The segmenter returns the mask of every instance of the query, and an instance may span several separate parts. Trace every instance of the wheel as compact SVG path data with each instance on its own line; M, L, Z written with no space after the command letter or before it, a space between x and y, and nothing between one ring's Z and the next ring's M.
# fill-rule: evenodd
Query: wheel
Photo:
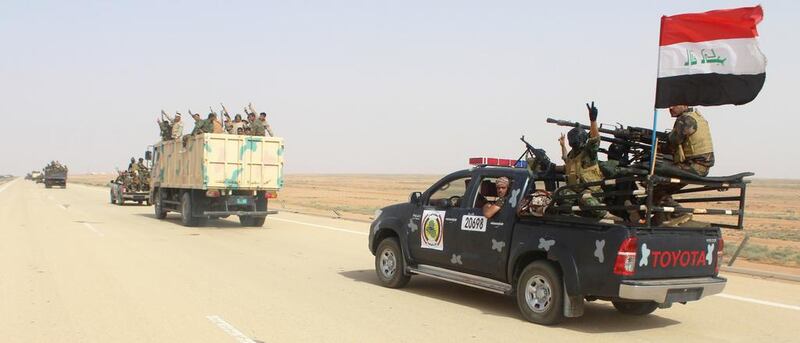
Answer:
M629 301L623 301L612 301L613 306L621 313L628 315L645 315L649 314L653 312L658 308L658 304L656 302L648 301L641 302Z
M121 192L118 192L117 195L117 203L119 206L123 206L125 201Z
M239 216L240 225L245 227L249 226L253 226L253 222L254 218L250 216Z
M116 201L113 191L110 191L110 203L115 205Z
M49 189L50 188L52 188L52 185L48 183L45 183L45 187Z
M539 260L528 265L522 272L517 282L516 289L517 304L524 318L529 321L534 323L546 325L553 325L563 320L563 290L561 278L559 273L553 265L547 261Z
M167 211L163 209L163 207L161 189L158 189L155 195L154 211L157 219L165 219L167 215Z
M266 217L253 217L252 222L252 226L257 227L261 227L264 225Z
M405 264L400 245L397 239L392 236L381 241L376 251L375 260L375 269L379 280L385 287L394 288L403 288L410 280L410 276L405 274Z
M191 196L190 192L186 192L182 195L181 202L181 219L184 226L197 226L199 221L198 218L192 216L192 211Z
M138 205L142 205L143 203L143 201L142 200L138 200L137 203Z

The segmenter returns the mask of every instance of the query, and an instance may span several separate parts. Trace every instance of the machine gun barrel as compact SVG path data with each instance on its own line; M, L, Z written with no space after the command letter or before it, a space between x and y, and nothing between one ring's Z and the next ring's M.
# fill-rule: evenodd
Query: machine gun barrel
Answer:
M653 131L651 129L629 126L625 128L620 127L613 129L599 128L599 132L612 135L618 140L603 139L604 141L634 145L638 147L650 147L651 139ZM590 127L577 122L547 118L547 123L553 123L560 126L573 127L579 127L585 129L589 129ZM665 142L668 138L668 133L664 132L656 132L657 139L661 142Z

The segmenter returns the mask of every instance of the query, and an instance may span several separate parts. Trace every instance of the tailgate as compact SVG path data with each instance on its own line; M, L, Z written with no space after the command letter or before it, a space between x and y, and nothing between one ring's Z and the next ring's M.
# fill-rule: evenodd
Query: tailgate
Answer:
M710 276L717 275L716 268L718 262L717 252L720 247L720 228L699 229L679 228L652 228L650 229L638 229L636 233L638 244L635 274L628 279L657 279Z

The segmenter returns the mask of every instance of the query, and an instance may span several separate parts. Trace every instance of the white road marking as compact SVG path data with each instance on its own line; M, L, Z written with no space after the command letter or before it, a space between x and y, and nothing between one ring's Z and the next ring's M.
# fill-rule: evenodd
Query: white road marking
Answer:
M104 237L104 233L98 230L89 223L87 222L83 222L83 225L101 237Z
M7 183L1 188L0 189L0 193L4 191L12 184L18 181L19 179L20 178L15 178L15 179Z
M329 226L309 223L298 221L280 218L271 217L267 220L275 220L294 223L313 227L326 229L336 231L344 232L353 234L364 235L368 235L368 233L357 231L345 229Z
M758 304L770 306L787 309L793 310L800 311L800 306L789 305L780 303L755 299L733 295L727 294L721 293L723 294L716 294L716 296L736 300Z
M249 338L230 324L228 323L220 317L215 315L210 315L205 317L225 332L234 338L241 343L256 343L255 341Z

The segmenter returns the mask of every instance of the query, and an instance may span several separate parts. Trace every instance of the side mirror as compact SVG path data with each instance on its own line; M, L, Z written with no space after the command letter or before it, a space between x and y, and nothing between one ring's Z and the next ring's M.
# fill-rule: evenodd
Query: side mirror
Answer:
M149 151L149 150L145 152L145 160L149 160L148 161L152 160L152 151Z
M410 203L414 204L418 204L422 195L422 193L420 192L413 192L410 194L409 201Z

